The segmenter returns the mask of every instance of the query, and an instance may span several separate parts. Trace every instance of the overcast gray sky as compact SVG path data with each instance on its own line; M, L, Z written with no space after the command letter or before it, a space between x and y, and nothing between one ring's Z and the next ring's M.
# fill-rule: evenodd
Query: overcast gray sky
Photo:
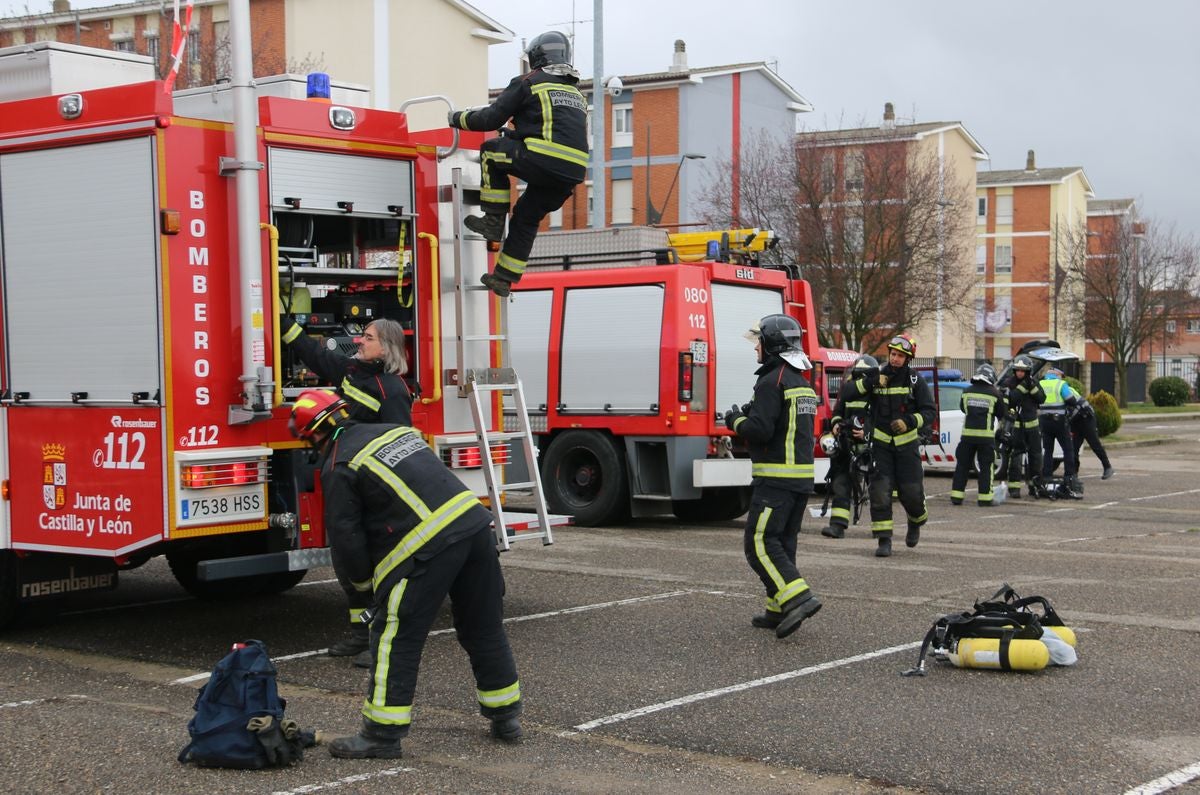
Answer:
M670 64L675 38L685 40L691 66L712 66L749 61L775 62L780 75L816 108L800 122L813 130L877 122L887 101L893 102L899 118L920 121L961 121L992 156L981 168L1022 169L1027 149L1035 149L1039 166L1083 166L1099 198L1135 198L1144 214L1200 238L1200 147L1197 142L1200 119L1200 2L1190 0L1012 0L985 2L977 0L608 0L604 5L605 75L662 71ZM594 0L468 0L474 7L517 34L514 43L492 46L489 86L503 86L516 73L521 41L552 27L568 31L576 18L576 65L587 78L593 73ZM50 0L0 0L0 6L11 13L50 6ZM111 4L111 0L76 0L75 8Z
M894 103L898 117L920 121L961 121L991 155L984 169L1023 169L1027 149L1035 149L1039 166L1083 166L1099 198L1137 198L1142 214L1176 226L1182 233L1200 235L1200 113L1200 2L1189 0L1007 0L1003 3L953 0L608 0L604 5L604 74L659 72L670 65L675 38L686 41L690 66L711 66L749 61L777 62L779 74L816 108L800 120L807 128L826 129L879 121L886 100ZM593 24L594 0L470 0L473 6L516 33L516 42L492 47L490 86L502 86L515 74L521 41L551 27L567 30L576 18L576 65L586 77L592 76Z

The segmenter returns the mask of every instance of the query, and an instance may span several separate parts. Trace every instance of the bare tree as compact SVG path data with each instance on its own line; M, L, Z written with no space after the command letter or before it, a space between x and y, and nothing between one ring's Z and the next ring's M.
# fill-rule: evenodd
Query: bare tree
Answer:
M1064 281L1076 284L1083 309L1080 319L1085 337L1098 346L1115 363L1118 405L1125 407L1128 401L1127 376L1129 364L1137 362L1142 347L1162 334L1168 321L1193 310L1200 290L1200 251L1192 238L1178 234L1173 227L1122 218L1102 233L1088 232L1080 226L1061 231L1060 249L1069 255Z
M728 177L732 164L718 161L710 170L700 198L701 215L711 226L729 223L773 228L783 240L773 253L778 264L798 264L812 285L819 308L819 336L823 344L871 351L892 334L917 327L938 313L966 322L972 318L976 277L970 263L974 249L973 220L974 195L969 183L952 181L953 168L897 131L877 129L859 146L834 145L824 133L802 133L793 141L782 142L766 133L751 137L741 150L741 218L732 218Z

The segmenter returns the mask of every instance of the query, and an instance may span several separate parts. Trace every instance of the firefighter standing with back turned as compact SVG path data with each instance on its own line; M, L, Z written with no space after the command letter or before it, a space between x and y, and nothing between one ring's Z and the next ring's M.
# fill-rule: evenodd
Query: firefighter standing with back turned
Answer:
M735 407L725 415L726 426L747 442L752 463L753 495L744 535L744 551L747 561L766 589L766 612L751 619L754 626L774 629L777 638L786 638L823 606L796 569L797 540L809 494L813 492L814 456L813 426L818 399L803 371L812 367L800 346L803 330L794 318L779 314L764 317L745 335L756 342L759 369L752 402L741 408Z
M1003 416L1005 409L1004 399L994 385L996 380L996 373L991 364L980 364L971 380L971 386L964 390L960 398L960 408L965 415L961 438L955 452L956 465L952 483L951 502L957 506L963 503L970 467L975 465L978 475L978 487L977 504L984 507L993 505L993 469L995 458L995 432L993 426L996 415Z
M550 30L532 39L526 52L532 72L515 77L491 105L477 110L451 111L448 117L449 126L466 130L483 131L499 130L511 118L514 126L502 136L485 141L481 147L481 204L484 215L464 218L467 228L494 242L505 240L493 273L484 274L480 281L496 294L504 298L523 274L541 220L562 206L585 177L589 159L586 126L587 102L576 87L580 75L571 65L571 46L565 34ZM527 188L514 205L507 238L502 234L510 203L510 174L525 180Z
M409 732L414 694L422 649L442 602L450 595L456 638L469 655L481 714L491 720L491 737L506 743L519 742L523 734L518 718L522 710L521 691L513 656L502 621L503 578L496 553L491 514L426 445L418 433L409 426L355 423L350 421L345 402L329 391L308 390L297 396L289 424L292 434L320 450L326 527L331 547L360 591L373 590L371 649L375 661L362 710L363 720L359 734L332 740L329 753L339 758L401 757L401 741Z
M1007 472L1002 472L1000 476L1011 484L1021 482L1021 453L1025 452L1025 481L1031 495L1041 487L1042 446L1038 415L1038 409L1046 397L1040 383L1032 379L1033 361L1027 354L1019 354L1011 363L1011 373L1000 384L1009 411L1015 413L1015 424L1011 455ZM1020 485L1010 486L1009 493L1010 498L1020 498Z
M854 381L859 392L869 399L872 425L872 453L874 465L870 486L872 533L877 540L876 557L889 557L892 552L893 515L892 494L896 490L907 515L906 546L915 547L919 542L921 526L928 520L923 488L923 474L919 446L919 429L932 426L935 410L931 389L922 377L909 366L916 353L916 343L909 334L898 334L888 344L888 363L877 372L869 372Z

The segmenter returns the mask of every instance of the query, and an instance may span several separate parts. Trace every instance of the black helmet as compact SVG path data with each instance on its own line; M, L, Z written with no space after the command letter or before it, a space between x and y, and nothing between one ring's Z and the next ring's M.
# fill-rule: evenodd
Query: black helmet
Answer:
M1011 364L1011 368L1014 370L1023 370L1030 372L1034 369L1033 360L1029 356L1022 354L1014 358Z
M566 35L558 31L552 30L539 35L530 42L526 50L530 68L537 69L553 64L571 64L571 45Z
M990 385L994 385L996 380L996 374L994 369L991 364L986 363L979 365L971 379L973 381L981 381Z
M762 318L758 325L758 334L761 339L764 352L771 354L780 354L800 348L803 333L803 329L795 318L781 314L772 314Z
M873 369L877 369L879 365L877 360L872 356L868 354L862 354L853 363L850 370Z

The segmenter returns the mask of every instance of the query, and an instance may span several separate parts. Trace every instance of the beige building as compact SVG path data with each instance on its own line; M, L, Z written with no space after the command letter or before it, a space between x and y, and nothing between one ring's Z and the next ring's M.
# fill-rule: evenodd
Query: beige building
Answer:
M446 95L459 107L487 103L488 46L513 40L513 32L460 0L249 0L255 77L294 72L325 71L334 81L370 87L374 107L395 109L403 100L430 95ZM0 19L0 48L40 41L52 41L150 55L162 77L169 67L173 20L171 4L154 0L72 10L69 0L55 0L49 12ZM180 88L211 84L230 75L228 0L195 0L184 61L176 85ZM445 126L446 107L443 102L416 106L410 111L410 126L416 130Z

